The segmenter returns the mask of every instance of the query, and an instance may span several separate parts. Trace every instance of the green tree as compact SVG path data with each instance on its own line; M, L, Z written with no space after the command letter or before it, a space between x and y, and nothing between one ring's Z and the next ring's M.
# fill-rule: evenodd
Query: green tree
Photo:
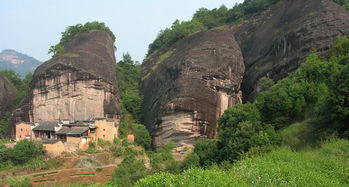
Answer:
M132 124L130 128L132 129L135 134L135 143L145 148L146 149L150 149L151 147L151 137L148 131L144 125L142 124Z
M82 33L85 33L93 31L98 30L106 31L110 36L114 42L116 38L112 31L102 22L92 21L94 22L87 22L83 25L79 24L72 26L67 27L65 31L63 33L62 31L62 36L59 43L55 46L51 46L48 53L52 53L54 57L55 56L60 55L64 53L64 49L67 43L77 36Z
M116 169L112 176L112 183L118 186L126 187L131 186L139 179L147 175L147 170L143 162L139 160L137 160L135 156L131 155L126 157Z
M22 141L17 142L12 151L12 156L11 161L15 164L23 164L34 158L35 158L44 154L45 152L42 144L35 142L26 140L22 140Z
M195 147L193 151L198 157L199 159L199 165L202 167L206 167L218 162L218 154L219 150L217 146L218 140L216 139L211 139L207 140L200 140L196 142Z
M218 121L219 125L218 144L217 144L219 152L219 159L222 161L226 160L233 162L240 159L244 153L248 152L251 148L255 147L259 147L268 146L277 141L273 139L275 137L273 131L274 130L269 128L271 127L266 125L261 122L261 117L257 107L254 104L249 103L245 104L238 104L232 107L225 111L225 112Z

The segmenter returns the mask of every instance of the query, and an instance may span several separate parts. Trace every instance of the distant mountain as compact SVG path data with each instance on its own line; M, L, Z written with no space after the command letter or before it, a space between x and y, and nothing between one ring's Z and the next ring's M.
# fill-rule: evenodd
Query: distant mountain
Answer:
M0 54L0 70L7 70L9 69L14 71L20 75L22 77L29 73L33 73L36 68L41 64L41 62L32 57L29 56L10 49L5 49L7 50L3 50Z

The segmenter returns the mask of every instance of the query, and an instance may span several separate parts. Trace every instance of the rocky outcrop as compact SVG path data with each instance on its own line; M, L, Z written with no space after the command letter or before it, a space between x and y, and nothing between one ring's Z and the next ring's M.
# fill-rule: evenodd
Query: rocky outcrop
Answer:
M65 119L73 121L80 120L86 120L97 117L103 117L118 120L120 115L119 104L119 100L116 80L114 47L112 38L104 31L93 31L95 32L83 33L76 37L65 46L64 54L55 57L38 67L35 71L28 96L19 109L16 110L13 116L12 125L20 121L33 122L56 121L60 119ZM11 128L11 133L14 133L13 128Z
M167 50L153 53L143 62L143 79L141 85L141 90L144 95L145 123L152 132L154 146L158 147L169 141L176 141L179 151L186 145L192 145L198 137L214 138L216 134L217 126L216 120L228 107L241 102L241 92L244 96L244 101L252 101L257 94L258 80L265 76L277 81L285 77L291 72L295 71L313 49L321 55L326 56L332 44L338 36L349 34L349 13L338 5L328 0L283 0L270 10L260 15L233 24L224 30L212 30L201 32L180 40Z
M1 120L6 112L11 112L11 111L13 108L13 103L16 97L16 93L15 89L9 80L5 77L1 75L0 76L0 120Z
M328 54L330 47L337 37L349 34L349 12L332 1L326 0L283 0L274 7L262 15L232 25L232 29L237 40L241 48L244 59L246 70L242 85L242 89L245 101L252 101L257 94L258 79L266 76L276 81L285 77L291 72L297 69L307 56L314 50L320 55L325 56Z
M153 137L153 143L156 148L169 141L173 141L177 143L179 151L188 146L192 146L195 141L200 137L206 137L211 138L215 137L217 128L216 119L230 106L242 102L241 98L240 85L244 71L243 59L238 45L234 38L233 33L229 31L217 29L198 33L180 41L166 51L156 53L150 56L143 64L143 78L141 88L144 98L145 123L151 130Z

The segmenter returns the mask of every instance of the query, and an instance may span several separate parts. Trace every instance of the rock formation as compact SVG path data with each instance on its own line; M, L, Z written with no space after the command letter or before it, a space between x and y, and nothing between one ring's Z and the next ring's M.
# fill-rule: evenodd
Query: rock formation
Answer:
M14 101L16 97L16 93L15 89L9 80L5 77L0 75L0 119L2 119L3 115L7 112L11 112L11 111L13 108L13 101Z
M11 134L14 134L13 125L19 121L32 122L56 121L60 119L65 119L73 121L80 120L87 120L96 117L103 117L118 120L120 115L118 91L116 81L114 46L112 38L104 31L93 31L95 32L83 33L76 37L65 46L64 54L55 57L38 67L35 71L28 96L19 109L16 110L13 116L12 123Z
M186 38L178 42L166 52L158 52L149 57L143 64L143 80L141 86L142 93L144 94L144 100L145 122L153 133L153 143L156 148L169 141L175 141L179 146L178 151L187 146L191 146L200 137L206 137L211 138L215 137L217 128L216 120L227 108L242 101L240 89L240 85L244 71L244 67L243 60L240 48L235 40L232 32L218 29L202 32Z
M285 77L291 72L297 69L307 56L314 49L321 55L327 55L332 44L338 36L349 34L349 12L332 1L326 0L284 0L279 3L271 10L257 17L232 25L232 29L237 40L241 48L246 68L246 72L241 86L245 101L252 101L254 97L258 94L256 87L259 79L266 76L276 81Z
M286 77L290 72L295 71L314 48L321 55L326 55L329 51L330 47L338 36L349 34L349 13L338 5L328 0L283 0L270 10L260 15L232 24L227 29L221 30L216 29L198 33L180 40L168 49L153 53L143 62L143 79L141 85L141 90L144 95L145 123L152 132L154 146L157 147L169 141L175 141L178 147L190 146L198 137L212 138L216 135L217 125L216 121L226 108L242 101L241 90L244 96L244 101L252 101L257 94L258 80L266 76L276 81Z

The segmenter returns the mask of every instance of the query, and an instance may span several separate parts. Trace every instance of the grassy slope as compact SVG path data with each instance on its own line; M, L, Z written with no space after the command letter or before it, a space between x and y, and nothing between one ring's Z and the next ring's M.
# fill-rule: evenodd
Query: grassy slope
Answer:
M195 169L188 170L181 174L175 175L164 173L154 175L144 178L137 182L136 186L168 186L172 185L177 186L263 186L349 186L349 159L347 156L349 153L349 141L345 140L333 140L323 144L321 148L299 152L295 152L288 148L281 148L256 158L247 158L240 161L235 164L227 171Z

